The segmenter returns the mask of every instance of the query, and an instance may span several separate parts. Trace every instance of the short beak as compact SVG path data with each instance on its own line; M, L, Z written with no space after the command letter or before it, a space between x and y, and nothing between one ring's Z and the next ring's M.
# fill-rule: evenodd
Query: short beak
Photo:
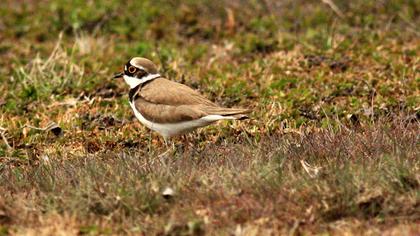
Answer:
M113 76L113 79L119 78L123 77L124 73L122 72L118 73Z

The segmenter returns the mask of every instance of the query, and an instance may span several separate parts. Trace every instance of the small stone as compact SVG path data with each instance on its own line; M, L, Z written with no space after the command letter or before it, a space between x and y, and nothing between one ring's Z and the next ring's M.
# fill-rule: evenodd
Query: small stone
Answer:
M163 197L168 200L172 198L173 196L174 198L175 192L172 188L168 187L167 187L163 190L162 195Z

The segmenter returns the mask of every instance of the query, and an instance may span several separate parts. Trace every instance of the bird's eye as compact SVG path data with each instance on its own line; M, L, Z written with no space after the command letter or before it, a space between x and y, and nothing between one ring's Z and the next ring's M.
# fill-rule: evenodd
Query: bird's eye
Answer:
M131 65L128 69L129 73L133 73L136 72L136 67L132 66Z

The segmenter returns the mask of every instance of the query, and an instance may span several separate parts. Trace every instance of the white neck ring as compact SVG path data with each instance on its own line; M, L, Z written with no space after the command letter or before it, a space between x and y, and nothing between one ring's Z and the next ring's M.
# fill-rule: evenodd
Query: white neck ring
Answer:
M150 74L141 78L132 77L127 75L124 75L123 77L125 81L130 87L131 89L136 87L139 85L151 80L161 77L161 75L159 74Z

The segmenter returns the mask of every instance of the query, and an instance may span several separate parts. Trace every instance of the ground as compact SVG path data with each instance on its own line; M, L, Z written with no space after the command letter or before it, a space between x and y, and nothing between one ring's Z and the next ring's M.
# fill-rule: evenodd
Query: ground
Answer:
M0 3L0 132L0 235L342 235L420 235L420 203L419 112L420 106L420 4L419 0L357 1L324 0L196 1L63 1L19 1L5 0ZM147 57L158 65L162 75L192 87L220 105L253 109L250 120L236 122L222 122L175 140L177 150L168 156L158 157L166 149L162 139L137 122L128 104L128 88L123 81L110 78L133 56ZM173 194L163 195L169 188Z

